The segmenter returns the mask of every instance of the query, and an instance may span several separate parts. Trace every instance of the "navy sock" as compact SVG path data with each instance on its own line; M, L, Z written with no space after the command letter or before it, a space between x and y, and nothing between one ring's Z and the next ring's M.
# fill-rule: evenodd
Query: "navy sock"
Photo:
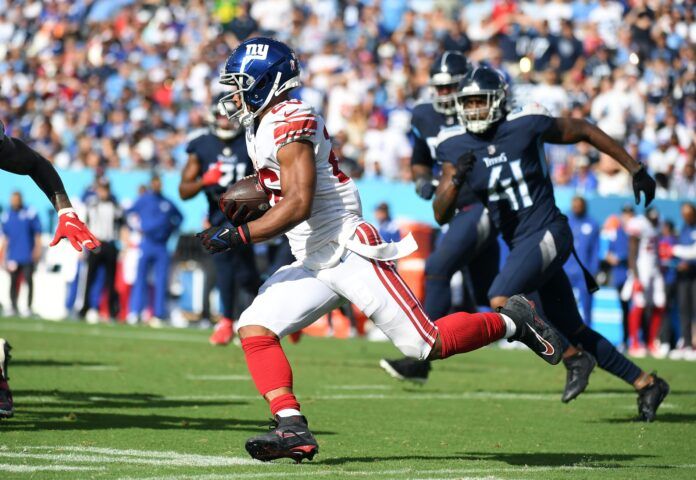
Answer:
M580 346L595 357L600 367L618 377L631 384L638 378L641 373L641 369L635 364L620 353L616 349L607 339L595 331L588 327L575 334L571 335L570 340L575 346Z

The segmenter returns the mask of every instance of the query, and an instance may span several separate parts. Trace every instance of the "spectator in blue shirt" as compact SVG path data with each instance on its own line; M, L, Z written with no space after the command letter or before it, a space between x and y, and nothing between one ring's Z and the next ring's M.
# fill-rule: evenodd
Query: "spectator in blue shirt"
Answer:
M584 155L576 155L574 161L575 172L571 178L570 185L574 187L577 194L580 195L584 195L596 193L598 185L597 179L594 173L590 169L590 161L588 157Z
M631 205L625 205L622 210L621 220L616 230L614 238L610 241L605 260L612 267L611 278L611 284L617 290L622 312L622 320L623 332L622 343L624 346L628 345L628 325L629 303L621 298L621 291L627 279L628 267L629 239L625 229L630 219L634 217L635 211Z
M150 321L150 326L159 326L166 317L166 304L170 256L167 247L167 242L172 234L177 231L183 219L182 215L173 202L162 195L162 186L161 179L157 176L153 176L150 185L150 190L142 194L127 213L137 217L142 238L140 245L140 256L137 269L137 274L130 301L129 323L137 323L147 304L148 290L148 276L153 269L154 284L153 289L154 293L153 316Z
M378 204L374 212L378 230L382 238L386 243L393 242L398 242L401 238L399 227L391 218L388 204L384 203Z
M4 237L0 251L0 258L4 257L5 266L10 275L10 296L13 313L19 313L18 303L19 288L23 279L26 283L28 288L27 307L26 315L30 315L33 301L33 274L35 266L41 255L41 225L36 212L28 208L24 207L21 193L15 192L11 194L10 209L2 215L1 224Z
M599 271L599 260L598 256L599 244L599 228L597 224L587 213L587 206L583 197L575 197L572 201L571 210L572 212L568 219L569 224L573 234L575 250L578 258L594 277ZM575 256L571 256L564 267L582 308L583 321L591 327L592 321L592 296L586 286L584 273Z

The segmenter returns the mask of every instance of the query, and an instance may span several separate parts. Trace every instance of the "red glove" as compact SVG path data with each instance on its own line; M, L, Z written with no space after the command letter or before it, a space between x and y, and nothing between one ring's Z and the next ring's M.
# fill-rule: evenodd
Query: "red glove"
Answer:
M56 232L50 246L55 246L62 238L67 238L75 249L80 253L82 250L82 246L90 250L94 250L100 246L100 242L96 239L86 226L78 217L73 208L65 208L58 211L59 220Z
M221 170L221 162L217 162L212 166L203 174L202 178L202 182L204 186L208 186L217 185L221 178L223 173Z
M659 247L659 258L662 260L670 260L673 256L673 246L666 242L660 242Z

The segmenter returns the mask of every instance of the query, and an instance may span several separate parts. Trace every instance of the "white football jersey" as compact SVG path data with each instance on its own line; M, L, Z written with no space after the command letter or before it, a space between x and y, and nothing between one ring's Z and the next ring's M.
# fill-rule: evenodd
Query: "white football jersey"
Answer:
M637 267L641 276L645 275L649 275L659 270L658 248L659 234L659 230L645 216L642 215L631 218L626 226L626 230L629 235L639 239L639 243L637 257Z
M248 152L263 187L268 192L271 206L282 200L280 164L276 156L280 148L294 141L303 140L311 142L314 147L316 170L316 189L310 218L286 233L294 256L311 268L321 268L337 261L338 250L354 233L358 225L363 222L360 198L354 182L339 169L338 159L332 150L331 142L322 117L316 114L310 105L294 99L279 103L263 116L258 126L246 129L246 140Z

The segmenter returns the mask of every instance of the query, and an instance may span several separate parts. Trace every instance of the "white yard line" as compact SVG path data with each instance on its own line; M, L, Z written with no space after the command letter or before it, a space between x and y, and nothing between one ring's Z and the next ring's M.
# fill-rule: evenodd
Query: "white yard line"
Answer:
M70 466L66 465L48 465L36 466L26 465L4 464L0 463L0 471L16 473L26 473L48 471L99 471L106 469L103 467Z
M376 400L395 401L407 400L418 401L423 400L460 401L465 400L536 401L547 401L558 402L559 398L557 393L541 394L505 392L479 391L477 392L445 393L362 393L330 394L313 394L297 395L301 399L309 399L325 401ZM160 401L198 401L202 402L215 401L257 401L260 397L256 395L245 395L223 394L219 395L152 396ZM67 402L59 396L25 396L17 395L16 399L25 404L60 403ZM635 397L632 392L620 393L599 393L585 392L582 397L587 400L622 399ZM88 399L94 402L105 401L112 401L112 398L95 396ZM675 404L669 402L667 408L676 408ZM139 400L132 400L134 404L142 402ZM118 401L128 402L128 399L122 399ZM682 395L685 396L694 396L694 394Z
M0 457L22 460L32 459L37 460L45 460L60 464L69 463L92 463L101 464L106 463L151 465L173 467L220 467L246 465L257 465L261 463L248 458L234 457L220 457L180 454L176 456L156 457L113 454L57 453L36 453L0 451ZM69 447L71 451L85 451L80 447ZM58 452L69 448L53 447Z
M83 337L93 337L136 340L180 342L203 344L207 341L201 336L199 337L182 334L165 333L152 330L146 333L146 331L138 332L139 328L134 327L118 326L109 327L75 328L68 325L64 325L59 327L52 325L47 325L42 323L32 324L21 324L10 322L1 324L3 331L11 331L41 333L52 333L70 335L75 335Z

